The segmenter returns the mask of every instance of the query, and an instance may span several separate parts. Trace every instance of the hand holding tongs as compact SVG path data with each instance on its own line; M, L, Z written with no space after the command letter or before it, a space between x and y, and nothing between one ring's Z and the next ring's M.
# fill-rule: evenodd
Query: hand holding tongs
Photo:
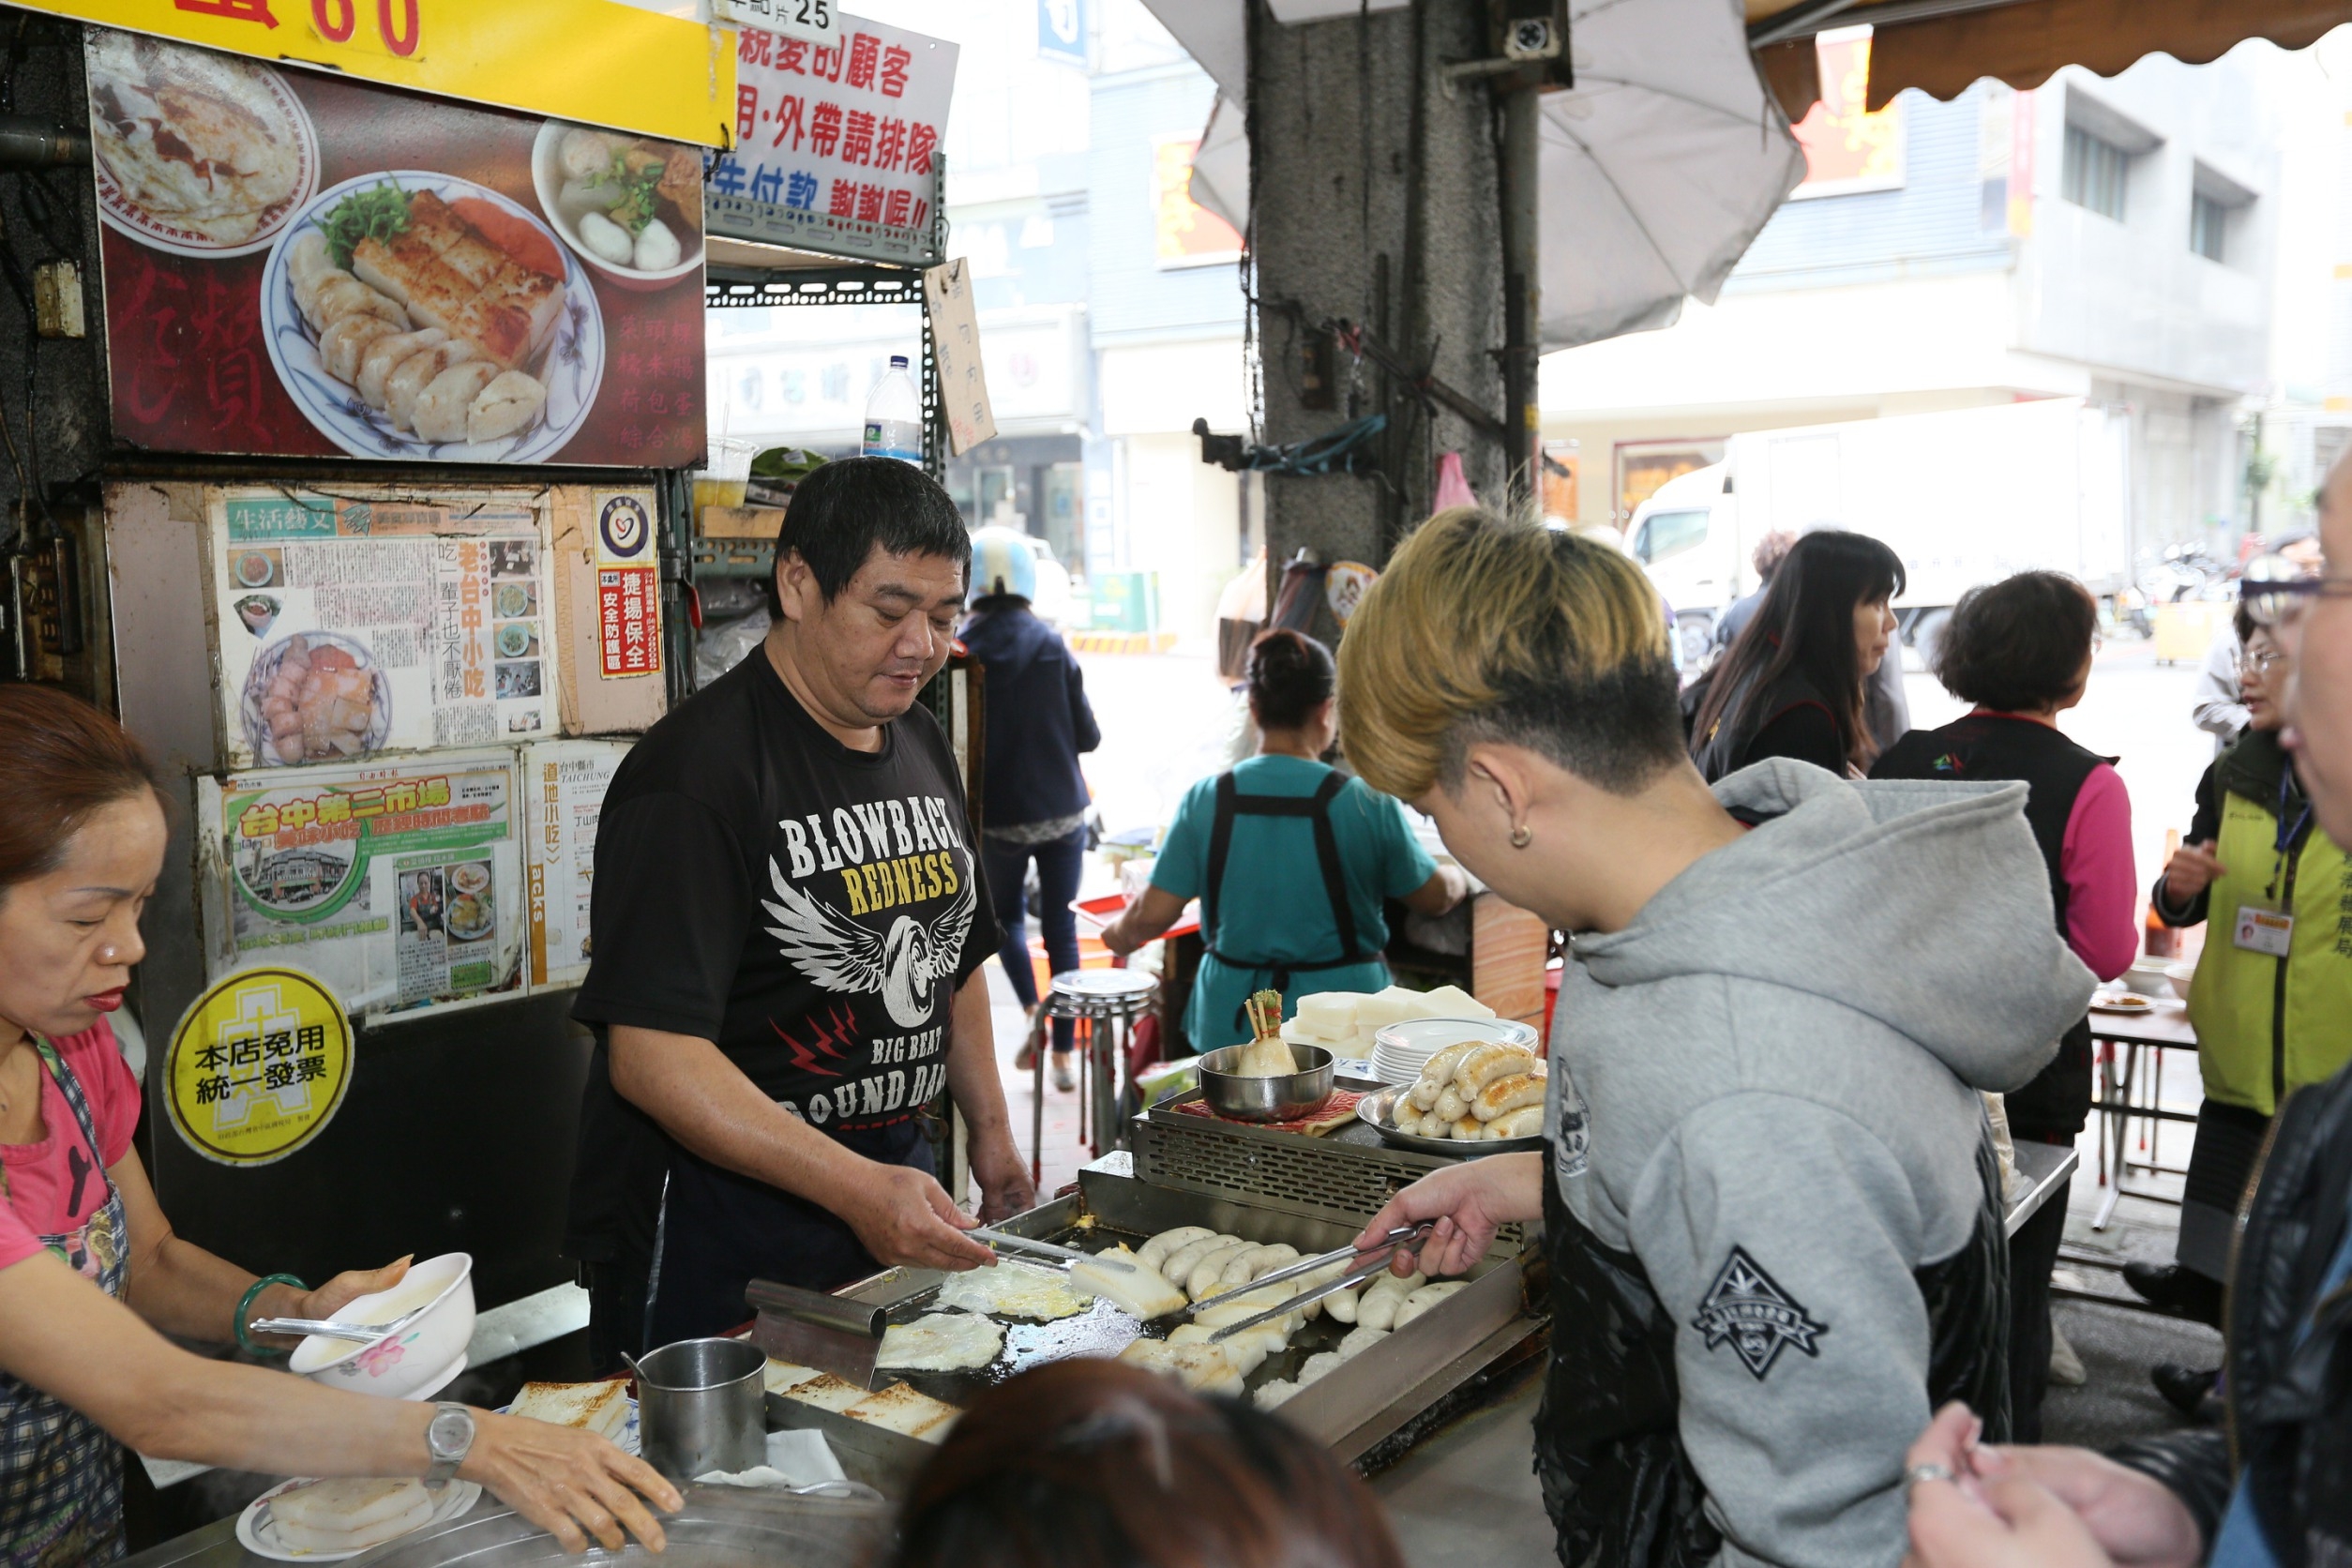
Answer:
M1135 1264L1013 1234L986 1227L978 1227L964 1233L970 1237L994 1247L1029 1252L1055 1259L1066 1265L1086 1262L1119 1272L1134 1273Z
M1360 1250L1352 1244L1291 1265L1202 1300L1183 1310L1188 1317L1229 1297L1256 1293L1260 1288L1309 1274L1350 1258L1363 1258L1368 1260L1336 1277L1287 1299L1259 1314L1214 1331L1207 1338L1214 1344L1285 1316L1324 1297L1364 1283L1388 1270L1390 1258L1397 1248L1426 1237L1434 1228L1434 1220L1395 1229L1371 1247Z

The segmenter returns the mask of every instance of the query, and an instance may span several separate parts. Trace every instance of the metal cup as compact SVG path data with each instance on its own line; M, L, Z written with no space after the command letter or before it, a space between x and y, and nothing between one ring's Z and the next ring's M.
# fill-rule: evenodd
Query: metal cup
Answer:
M764 1380L765 1352L746 1339L699 1338L664 1345L638 1361L641 1454L646 1462L674 1483L683 1484L708 1472L739 1472L765 1463Z

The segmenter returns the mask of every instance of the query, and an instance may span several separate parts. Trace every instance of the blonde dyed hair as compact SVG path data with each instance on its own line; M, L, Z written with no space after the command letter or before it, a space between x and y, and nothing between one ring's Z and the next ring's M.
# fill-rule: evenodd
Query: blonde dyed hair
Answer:
M1684 756L1667 631L1659 596L1634 563L1616 550L1544 525L1465 506L1434 515L1406 541L1351 616L1338 652L1341 734L1349 761L1369 785L1401 799L1417 799L1438 784L1457 784L1467 746L1482 738L1525 746L1606 789L1628 793Z

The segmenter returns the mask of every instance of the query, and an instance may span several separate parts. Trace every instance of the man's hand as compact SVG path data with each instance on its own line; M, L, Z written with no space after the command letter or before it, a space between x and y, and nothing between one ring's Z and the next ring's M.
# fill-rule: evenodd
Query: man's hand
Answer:
M972 1175L980 1186L982 1200L979 1216L982 1224L993 1224L1035 1205L1038 1196L1026 1164L1009 1136L974 1139L970 1153Z
M1983 1502L1968 1496L1953 1482L1922 1481L1913 1485L1908 1523L1912 1548L1905 1568L2111 1568L2111 1561L2083 1520L2049 1492L2026 1481L2012 1479L1990 1484Z
M632 1534L655 1553L663 1550L665 1536L645 1501L667 1513L683 1506L677 1490L641 1460L625 1454L601 1437L575 1428L475 1410L476 1437L459 1475L479 1483L511 1507L555 1536L566 1552L580 1552L594 1541L618 1553Z
M826 1204L851 1226L867 1250L883 1265L932 1268L957 1272L992 1264L996 1257L990 1249L960 1234L983 1222L962 1214L934 1178L911 1167L863 1161L855 1181L844 1184Z
M2216 841L2209 839L2196 843L2183 843L2167 861L2163 879L2166 902L2173 908L2184 907L2211 885L2227 869L2214 855Z
M1398 1192L1356 1239L1358 1248L1372 1248L1392 1229L1434 1218L1438 1224L1417 1250L1398 1249L1392 1255L1392 1271L1402 1276L1418 1270L1431 1276L1463 1274L1484 1256L1501 1224L1541 1216L1545 1154L1538 1152L1463 1161L1434 1172Z
M2128 1568L2196 1568L2206 1546L2194 1518L2179 1497L2160 1483L2085 1449L2057 1446L1978 1446L1981 1424L1964 1404L1953 1403L1939 1411L1907 1455L1907 1466L1939 1465L1953 1476L1953 1484L1922 1483L1912 1491L1913 1536L1918 1558L1935 1568L1968 1568L2013 1560L1949 1555L2007 1540L2013 1547L2028 1535L2057 1555L2013 1560L2069 1564L2077 1560L2060 1553L2066 1532L2028 1493L2050 1499L2086 1530L2101 1554L2095 1560ZM2006 1535L1991 1535L1954 1519L1946 1499L1991 1527L2009 1526ZM1922 1537L1923 1505L1936 1546Z

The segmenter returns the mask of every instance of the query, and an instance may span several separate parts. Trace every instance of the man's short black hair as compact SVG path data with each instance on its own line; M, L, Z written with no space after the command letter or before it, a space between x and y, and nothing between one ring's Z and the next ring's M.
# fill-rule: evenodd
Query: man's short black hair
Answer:
M968 577L972 550L970 534L956 505L943 489L921 469L898 459L857 456L823 463L798 483L776 539L779 570L788 554L797 554L807 565L828 605L840 595L878 545L885 553L941 556L956 562Z
M2068 695L2083 673L2099 630L2096 601L2079 580L2057 572L2031 570L1966 591L1955 605L1935 653L1934 671L1952 696L1995 712L2033 712Z

